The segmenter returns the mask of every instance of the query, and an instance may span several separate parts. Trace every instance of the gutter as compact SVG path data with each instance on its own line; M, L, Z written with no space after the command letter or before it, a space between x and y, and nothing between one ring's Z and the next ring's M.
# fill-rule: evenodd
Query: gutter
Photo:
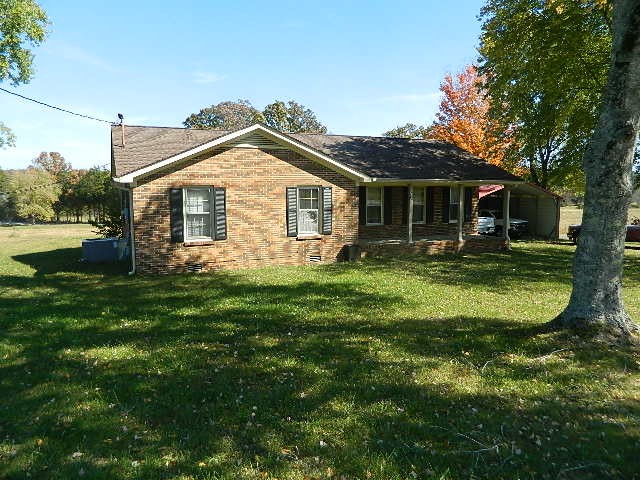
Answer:
M407 185L408 183L415 184L432 184L430 185L450 184L470 186L476 186L489 184L510 185L519 185L525 183L523 180L492 180L488 179L474 180L462 180L440 179L404 179L400 178L392 179L372 177L369 181L361 181L361 185L371 184L388 185Z

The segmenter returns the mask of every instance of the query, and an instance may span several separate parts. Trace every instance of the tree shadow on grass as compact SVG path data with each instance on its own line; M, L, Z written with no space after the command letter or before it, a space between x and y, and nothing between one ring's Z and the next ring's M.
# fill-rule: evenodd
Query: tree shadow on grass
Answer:
M639 405L615 396L639 373L633 352L580 347L555 334L547 334L537 326L481 317L407 318L394 314L407 300L362 286L351 264L322 267L329 276L310 276L286 283L264 276L227 272L193 276L135 277L78 272L63 259L29 255L22 259L41 266L37 277L0 277L0 289L13 289L0 303L0 439L0 475L9 478L103 478L264 478L263 473L279 478L329 478L329 473L352 478L440 478L635 478ZM367 276L385 265L367 261L360 265ZM407 266L390 262L386 268L404 270Z
M512 251L504 252L467 253L463 255L446 254L426 256L409 255L386 258L367 258L362 262L355 262L346 266L338 264L326 265L327 269L338 275L361 270L372 273L391 269L406 275L412 275L421 280L448 285L460 285L470 287L481 287L486 290L503 292L512 287L514 283L523 282L534 285L540 283L570 284L572 279L572 266L574 250L551 244L536 244L535 248L517 247ZM640 282L640 256L628 256L625 260L624 280L631 282Z
M35 270L35 276L41 276L59 273L78 273L87 274L120 275L126 273L130 263L126 261L102 263L90 263L82 260L82 248L67 248L12 256L13 260L20 262L29 266Z

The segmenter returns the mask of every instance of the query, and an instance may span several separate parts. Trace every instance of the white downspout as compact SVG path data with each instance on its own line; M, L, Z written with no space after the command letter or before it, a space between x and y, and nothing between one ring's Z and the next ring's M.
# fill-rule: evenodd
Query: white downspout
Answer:
M408 238L407 240L409 245L413 244L413 207L414 203L413 190L413 186L409 183L408 190Z
M135 250L134 220L133 190L132 187L129 191L129 223L130 221L129 230L130 241L131 259L131 269L128 273L128 275L133 275L136 273Z

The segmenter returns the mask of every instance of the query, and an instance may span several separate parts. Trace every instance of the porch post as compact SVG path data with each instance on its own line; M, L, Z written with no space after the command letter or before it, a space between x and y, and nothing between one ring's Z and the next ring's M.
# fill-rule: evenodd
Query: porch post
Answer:
M413 245L413 233L412 229L413 223L413 200L414 202L413 193L413 188L411 184L409 184L408 187L408 243Z
M464 213L464 186L460 185L459 188L458 218L457 229L457 234L458 250L462 249L463 241L463 235Z
M503 235L505 240L506 248L509 249L511 248L510 243L509 231L510 227L510 189L505 186L503 192Z

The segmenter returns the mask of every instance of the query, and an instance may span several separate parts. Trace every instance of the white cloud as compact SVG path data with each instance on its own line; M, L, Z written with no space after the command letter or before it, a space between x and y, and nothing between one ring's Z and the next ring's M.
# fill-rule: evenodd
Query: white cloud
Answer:
M199 84L207 84L216 82L222 80L224 76L211 72L198 71L192 74L193 82Z
M64 42L57 42L51 47L54 54L58 55L66 60L83 64L92 67L111 72L115 72L119 70L100 57L75 45Z

